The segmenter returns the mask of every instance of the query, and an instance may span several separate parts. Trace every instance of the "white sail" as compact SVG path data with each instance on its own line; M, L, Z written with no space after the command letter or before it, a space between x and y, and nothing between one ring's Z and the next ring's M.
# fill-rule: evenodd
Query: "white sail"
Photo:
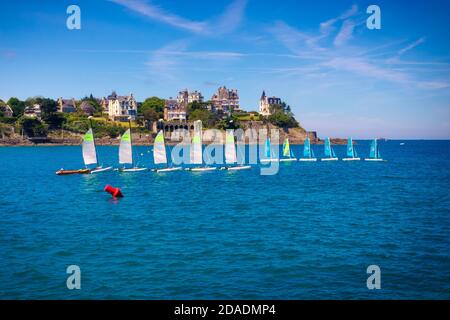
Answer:
M227 164L233 164L237 162L236 155L236 151L234 137L234 130L227 130L226 133L225 153L225 160Z
M119 163L122 164L133 164L132 148L131 139L131 132L129 128L122 136L121 139L119 149Z
M154 163L157 164L167 164L167 158L163 131L161 130L156 137L154 143L153 149Z
M96 164L97 164L97 159L96 150L93 133L92 128L90 128L86 133L83 138L82 149L83 157L85 165Z
M193 164L201 164L203 163L202 154L202 130L201 121L196 121L194 124L194 135L192 139L191 149L190 154L190 163Z

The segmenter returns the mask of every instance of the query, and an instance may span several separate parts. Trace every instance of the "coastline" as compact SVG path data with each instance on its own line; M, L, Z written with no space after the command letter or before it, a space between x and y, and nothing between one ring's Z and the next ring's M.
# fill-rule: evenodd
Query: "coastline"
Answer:
M50 139L40 142L36 142L26 139L0 139L0 147L52 147L75 146L80 146L82 142L82 138L74 139L64 139L64 141ZM121 140L117 139L109 138L106 139L102 138L100 139L96 139L96 146L119 146ZM148 146L153 145L153 138L149 138L147 139L133 140L133 146ZM347 144L347 139L341 138L330 138L332 145L343 145ZM290 139L290 145L304 145L304 140ZM310 142L313 145L324 145L324 140L319 139ZM166 141L166 145L171 146L177 145L181 141ZM204 144L211 144L213 140L203 140ZM275 145L282 145L284 140L280 139L279 143L272 143ZM221 142L216 142L213 144L224 144L222 140ZM244 145L250 145L249 141L245 141ZM356 140L354 144L357 144Z

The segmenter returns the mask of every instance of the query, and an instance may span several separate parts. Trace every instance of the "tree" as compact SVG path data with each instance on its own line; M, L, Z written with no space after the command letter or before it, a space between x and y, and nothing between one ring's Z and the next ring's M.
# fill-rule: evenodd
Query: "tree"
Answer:
M25 102L22 101L15 97L11 97L8 101L7 103L11 108L13 110L13 114L15 117L19 117L23 115L25 107Z
M57 112L57 103L55 100L47 98L43 98L37 97L39 98L35 98L35 103L40 105L41 109L42 117L45 122L45 118L51 116L52 114Z
M144 111L144 119L149 121L152 122L158 121L161 118L158 112L157 112L153 109L148 109Z
M154 97L147 98L139 107L138 105L138 113L142 115L146 113L144 111L151 110L155 111L158 115L158 119L163 118L164 114L164 112L165 100L154 96Z
M201 120L204 126L209 128L214 127L219 119L218 119L217 115L214 114L210 111L206 109L196 109L189 113L189 120L192 121Z
M241 128L241 125L238 117L236 116L232 116L221 120L216 124L217 129L225 130L228 129L233 129L235 130Z
M89 97L85 96L85 97L81 99L81 102L86 101L90 103L91 105L95 110L95 112L99 112L103 111L100 105L100 104L96 98L95 98L91 93Z
M42 137L47 136L47 126L43 124L40 120L36 118L22 117L19 120L19 124L20 124L25 134L29 137Z
M47 115L46 114L45 121L47 125L48 123L49 129L62 129L64 123L68 121L67 120L63 114L59 113L52 113Z
M209 105L212 103L208 102L204 102L192 101L194 102L188 103L187 108L187 110L186 110L188 114L194 111L195 110L207 110Z
M268 121L274 125L284 128L292 128L297 127L300 125L298 123L292 115L287 114L283 112L278 111L268 116Z

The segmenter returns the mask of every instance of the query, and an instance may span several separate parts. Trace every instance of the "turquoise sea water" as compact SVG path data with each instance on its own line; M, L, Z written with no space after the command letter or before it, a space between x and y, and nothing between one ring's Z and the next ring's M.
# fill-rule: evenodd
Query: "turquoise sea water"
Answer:
M380 142L381 153L388 163L350 162L282 163L279 173L273 176L261 176L258 169L233 173L224 171L195 174L189 172L121 174L114 172L99 175L57 176L53 173L60 168L79 168L81 164L81 147L0 147L0 298L39 299L53 298L78 299L142 298L147 299L337 299L450 298L450 141L408 141L401 147L398 141ZM81 290L69 291L66 287L66 267L74 264L81 267ZM381 290L368 290L366 268L374 264L381 268ZM99 154L105 164L117 164L117 147L99 147ZM102 190L106 184L120 187L126 197L114 201ZM137 147L142 162L150 166L150 147ZM360 141L357 148L361 157L367 157L370 141ZM344 157L346 146L335 146L337 157ZM322 155L323 147L313 146L316 156ZM303 146L293 146L296 156Z

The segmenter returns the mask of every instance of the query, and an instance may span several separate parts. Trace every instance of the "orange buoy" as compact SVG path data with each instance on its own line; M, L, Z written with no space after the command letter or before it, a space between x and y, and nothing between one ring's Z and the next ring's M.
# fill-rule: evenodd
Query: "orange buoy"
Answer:
M109 185L106 185L104 189L104 191L109 193L115 198L119 197L123 197L123 193L122 195L120 188L116 188Z

